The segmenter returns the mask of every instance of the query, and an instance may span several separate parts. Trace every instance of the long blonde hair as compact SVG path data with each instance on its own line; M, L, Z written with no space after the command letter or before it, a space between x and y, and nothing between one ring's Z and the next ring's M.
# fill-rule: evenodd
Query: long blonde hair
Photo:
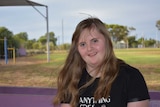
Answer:
M54 100L54 104L58 104L62 102L64 102L68 100L69 102L72 106L73 107L77 106L78 102L79 94L78 84L82 74L83 70L86 66L86 64L82 58L81 57L78 51L78 44L77 44L81 33L84 29L89 28L90 30L93 26L103 35L104 35L106 43L106 54L103 62L98 68L98 70L103 71L100 73L102 73L100 78L98 86L94 94L95 99L98 99L102 97L108 97L111 89L112 84L116 77L118 73L119 68L118 66L117 59L114 53L113 48L112 41L111 41L109 33L103 22L97 18L90 17L92 18L88 18L80 22L77 26L74 33L73 34L71 47L68 55L64 65L62 69L59 74L57 84L58 82L58 90Z

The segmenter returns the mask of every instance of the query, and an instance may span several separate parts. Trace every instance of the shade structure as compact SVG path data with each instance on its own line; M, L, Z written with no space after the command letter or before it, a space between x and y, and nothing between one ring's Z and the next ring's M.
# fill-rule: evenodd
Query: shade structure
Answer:
M45 5L38 3L28 0L0 0L0 6L28 6L32 5L33 6L45 6Z
M49 32L48 17L48 7L49 6L38 3L28 0L0 0L0 6L34 6L32 7L37 6L45 6L46 8L46 15L45 16L38 11L35 7L35 9L44 17L45 17L46 21L46 28L47 32L46 30L47 34L47 62L51 61L50 60L50 54L49 56L50 52L49 49L50 51L49 44L50 39L49 36Z

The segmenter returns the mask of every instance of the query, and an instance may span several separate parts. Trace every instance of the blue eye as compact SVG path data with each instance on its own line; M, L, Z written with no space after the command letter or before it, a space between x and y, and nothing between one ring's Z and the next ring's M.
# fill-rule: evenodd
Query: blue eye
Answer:
M86 44L83 42L79 44L80 47L84 47Z
M94 43L98 42L98 40L94 38L95 39L92 39L93 44Z

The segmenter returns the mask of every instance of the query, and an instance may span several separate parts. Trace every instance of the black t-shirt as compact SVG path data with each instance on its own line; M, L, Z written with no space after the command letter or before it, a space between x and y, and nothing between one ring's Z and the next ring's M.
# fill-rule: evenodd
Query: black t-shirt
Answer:
M79 103L79 107L127 107L127 103L130 102L139 101L143 100L150 99L147 87L143 77L139 70L128 65L124 66L121 66L120 69L119 73L115 81L113 82L112 87L110 92L110 96L107 98L102 98L97 101L94 100L94 93L98 84L99 78L96 78L94 82L89 86L81 91L80 94ZM79 83L79 87L80 87L86 83L92 78L85 69L82 74L82 75L81 79Z

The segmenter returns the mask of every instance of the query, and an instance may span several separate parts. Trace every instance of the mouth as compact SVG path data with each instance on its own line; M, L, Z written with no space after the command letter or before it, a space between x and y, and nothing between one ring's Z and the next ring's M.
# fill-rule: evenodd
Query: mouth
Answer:
M88 56L92 57L96 55L98 53L96 52L94 53L89 53Z

